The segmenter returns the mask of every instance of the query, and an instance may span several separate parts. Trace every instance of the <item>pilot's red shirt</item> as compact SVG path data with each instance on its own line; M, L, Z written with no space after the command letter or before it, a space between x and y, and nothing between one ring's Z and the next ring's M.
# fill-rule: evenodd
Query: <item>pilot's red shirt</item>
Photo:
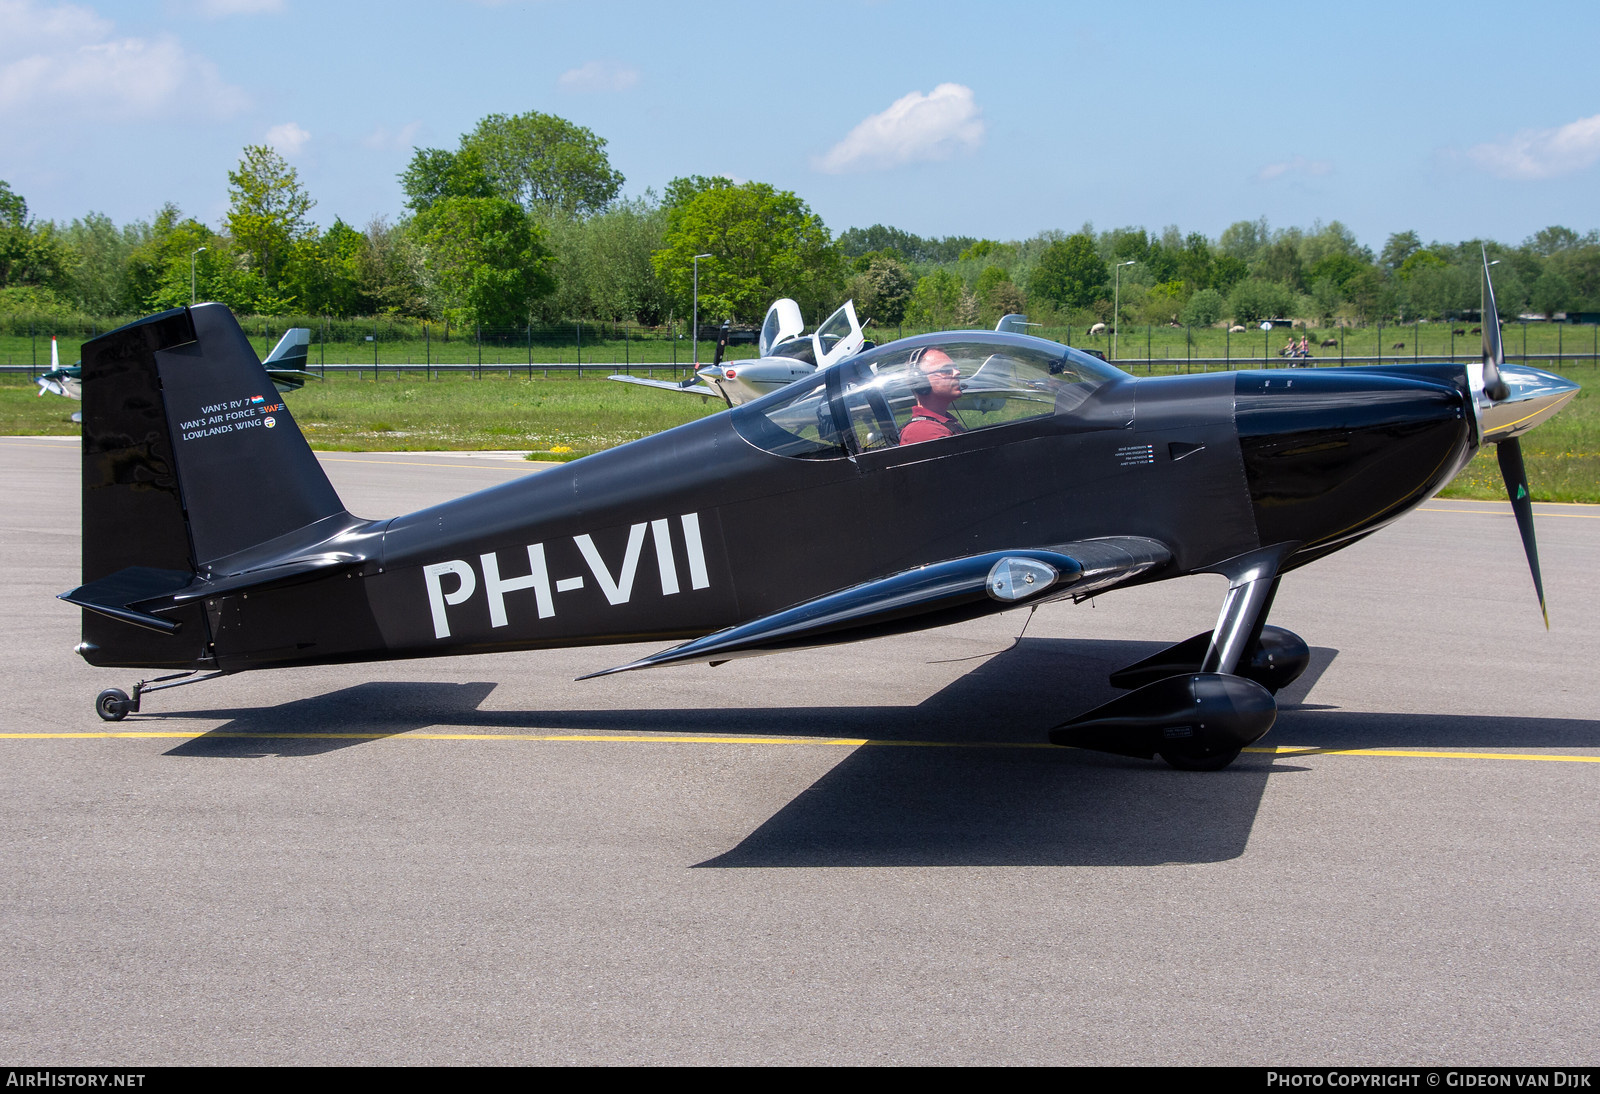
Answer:
M915 406L912 419L900 430L900 441L902 445L929 441L965 432L964 426L952 415L927 408L919 403Z

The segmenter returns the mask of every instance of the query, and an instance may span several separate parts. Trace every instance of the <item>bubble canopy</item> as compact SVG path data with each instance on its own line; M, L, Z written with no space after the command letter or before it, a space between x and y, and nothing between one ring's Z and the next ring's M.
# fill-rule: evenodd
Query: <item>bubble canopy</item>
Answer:
M1126 373L1088 354L1039 338L990 332L949 332L901 340L853 357L731 412L735 430L752 445L779 455L803 459L836 459L918 442L937 444L954 435L1072 411L1103 384L1128 378ZM939 423L939 429L917 428L903 435L913 420ZM926 440L927 433L947 431L946 436Z

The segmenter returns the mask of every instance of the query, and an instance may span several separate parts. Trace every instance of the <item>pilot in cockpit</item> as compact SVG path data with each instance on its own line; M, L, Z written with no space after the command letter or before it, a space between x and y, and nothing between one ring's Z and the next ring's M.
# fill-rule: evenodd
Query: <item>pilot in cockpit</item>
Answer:
M950 407L961 395L960 371L947 353L938 347L924 347L913 352L909 361L908 377L917 401L910 419L900 430L900 444L905 445L938 439L965 432L965 427L950 411Z

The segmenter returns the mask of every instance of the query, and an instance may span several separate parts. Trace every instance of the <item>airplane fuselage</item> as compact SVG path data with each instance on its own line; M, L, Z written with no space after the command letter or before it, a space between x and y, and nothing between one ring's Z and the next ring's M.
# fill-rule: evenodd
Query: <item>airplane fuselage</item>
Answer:
M353 525L344 535L368 557L359 571L206 603L216 666L231 670L300 663L691 638L883 575L962 556L1108 536L1144 536L1173 546L1173 562L1147 580L1196 572L1271 543L1290 542L1306 560L1352 542L1431 496L1471 454L1465 396L1444 369L1416 378L1354 373L1229 373L1108 383L1074 410L941 440L826 460L798 460L767 452L751 442L760 408L742 408L393 520Z

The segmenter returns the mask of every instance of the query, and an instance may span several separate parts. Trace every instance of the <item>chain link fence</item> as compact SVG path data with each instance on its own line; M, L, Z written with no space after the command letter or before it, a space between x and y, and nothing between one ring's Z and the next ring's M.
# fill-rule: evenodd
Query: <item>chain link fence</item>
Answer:
M718 326L702 322L697 356L689 322L657 326L584 320L517 327L490 327L404 319L335 320L310 316L279 319L249 319L241 323L258 353L265 356L289 327L308 327L312 332L307 367L314 371L444 374L628 373L686 375L696 360L712 361ZM1135 374L1266 367L1479 359L1482 337L1476 325L1418 321L1402 325L1379 323L1321 327L1277 325L1268 330L1123 325L1119 327L1034 326L1030 333L1102 355ZM51 366L50 338L55 337L61 364L77 362L82 343L128 320L120 318L41 321L0 317L0 371L37 375ZM1516 320L1505 324L1502 335L1508 357L1551 368L1600 363L1600 324ZM755 329L734 329L724 360L751 359L757 354ZM884 340L932 332L919 328L870 326L867 337ZM1304 357L1286 347L1303 337L1309 342Z

